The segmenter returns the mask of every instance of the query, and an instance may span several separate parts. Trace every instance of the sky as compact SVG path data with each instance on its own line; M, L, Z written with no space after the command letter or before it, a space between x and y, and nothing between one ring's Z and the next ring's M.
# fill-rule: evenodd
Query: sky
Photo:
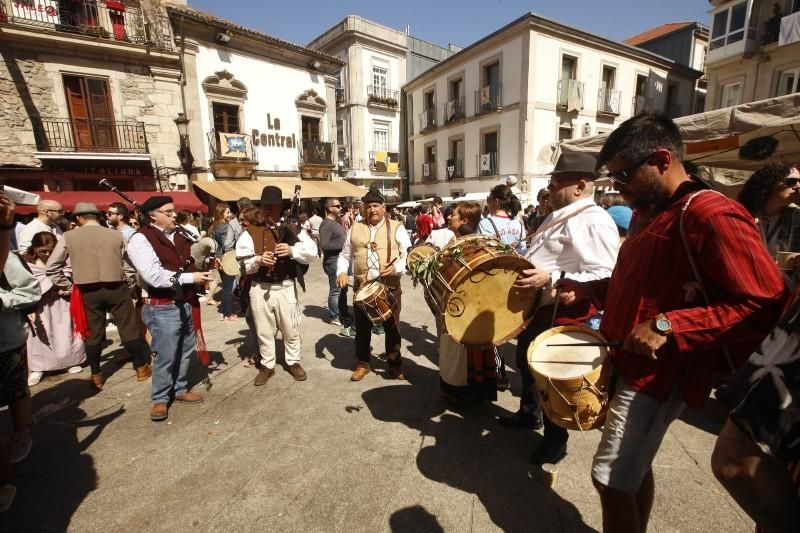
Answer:
M537 2L518 0L415 0L383 1L369 0L189 0L189 5L248 27L297 44L306 45L314 38L339 22L347 15L356 15L399 30L410 26L412 36L446 47L450 43L466 46L491 33L526 13L531 12L589 32L620 41L667 22L698 21L708 25L710 18L707 12L711 6L707 0L550 0Z

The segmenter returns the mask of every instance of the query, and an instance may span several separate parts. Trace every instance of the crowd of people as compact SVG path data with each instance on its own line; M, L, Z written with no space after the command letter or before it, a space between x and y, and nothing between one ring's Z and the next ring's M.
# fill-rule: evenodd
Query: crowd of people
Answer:
M528 362L529 345L552 326L588 326L608 340L613 386L600 441L588 470L601 500L604 531L642 532L647 530L655 488L652 465L666 432L686 407L701 407L714 391L730 412L710 459L713 472L733 498L764 531L800 531L798 489L800 450L800 301L796 293L800 258L800 173L795 165L768 165L753 174L734 201L685 171L681 133L673 121L659 115L638 115L613 130L599 154L563 152L535 204L524 208L512 187L503 183L490 189L486 205L462 200L445 205L440 198L408 210L391 209L378 189L368 191L358 206L330 197L302 214L295 203L288 212L280 188L265 186L257 206L244 197L233 207L219 202L206 224L177 211L171 197L155 195L139 206L137 219L125 203L114 203L104 213L91 203L78 203L71 212L75 228L63 227L64 208L52 199L39 202L35 218L19 228L14 221L14 204L0 194L0 401L10 408L14 437L0 445L0 511L7 509L14 497L13 464L24 460L30 451L30 391L49 371L90 372L89 383L98 391L106 384L100 359L109 315L141 381L151 380L151 420L165 420L174 404L199 404L204 398L189 388L187 373L192 354L209 364L200 318L200 301L213 302L215 284L221 285L221 320L245 320L257 344L255 386L266 386L276 370L275 336L283 338L287 371L299 383L309 378L302 364L302 335L299 287L316 257L328 281L327 314L341 336L355 339L352 381L361 381L382 364L371 352L372 335L384 335L385 378L405 380L400 319L402 304L401 280L415 244L442 250L461 237L486 235L528 260L532 267L520 270L508 298L530 298L538 304L516 341L516 366L521 378L519 409L497 423L545 434L529 457L535 465L556 464L566 456L569 432L543 409ZM495 346L462 346L437 324L441 390L449 400L464 406L497 400L497 391L510 388L505 363ZM389 306L388 318L376 321L368 306L353 304L377 292ZM604 175L617 191L598 195L594 182ZM236 259L237 273L220 267L227 253Z

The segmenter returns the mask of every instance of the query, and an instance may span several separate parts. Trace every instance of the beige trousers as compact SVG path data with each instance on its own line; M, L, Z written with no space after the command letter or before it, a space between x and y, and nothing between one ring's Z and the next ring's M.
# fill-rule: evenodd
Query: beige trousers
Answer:
M255 333L258 340L261 362L267 368L274 368L276 359L275 337L279 329L284 341L286 364L291 365L300 362L301 354L301 346L300 329L301 315L294 284L288 285L261 283L253 282L250 291L250 310L256 329Z

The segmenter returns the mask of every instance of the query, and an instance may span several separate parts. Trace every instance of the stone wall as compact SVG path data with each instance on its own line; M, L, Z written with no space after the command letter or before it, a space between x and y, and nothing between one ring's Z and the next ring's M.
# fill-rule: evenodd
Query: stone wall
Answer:
M9 165L40 166L40 161L34 157L36 146L30 115L55 116L58 112L51 80L44 65L29 54L25 53L11 53L9 47L3 45L0 49L0 125L0 165Z

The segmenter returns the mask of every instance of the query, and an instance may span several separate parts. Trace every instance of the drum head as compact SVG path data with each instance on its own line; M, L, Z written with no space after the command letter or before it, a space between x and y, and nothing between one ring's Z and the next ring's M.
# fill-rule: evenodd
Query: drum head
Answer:
M457 279L447 281L453 285L454 292L448 295L444 304L444 320L447 332L456 342L469 346L479 347L501 344L514 337L523 329L533 316L535 301L535 294L530 292L519 294L512 287L522 270L533 268L530 262L515 253L504 253L493 256L487 253L481 262L471 262L471 272L465 269ZM465 246L469 243L461 243Z
M235 250L230 250L224 254L221 260L221 266L224 273L230 276L235 276L241 273L239 264L236 258L236 254Z
M421 244L411 248L408 253L407 258L407 264L410 270L419 260L424 259L433 255L438 252L437 248L429 244Z
M550 346L553 344L606 342L604 338L599 332L580 326L564 326L548 330L539 335L530 346L528 353L529 365L532 371L554 379L569 379L579 377L590 373L599 367L607 357L607 346Z
M374 280L366 283L360 288L354 296L354 301L362 301L372 296L381 291L383 287L382 283L376 280Z

